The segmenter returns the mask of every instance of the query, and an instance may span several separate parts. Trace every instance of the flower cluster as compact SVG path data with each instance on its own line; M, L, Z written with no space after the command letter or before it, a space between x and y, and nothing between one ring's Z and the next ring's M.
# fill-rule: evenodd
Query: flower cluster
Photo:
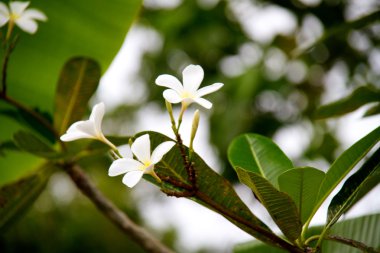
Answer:
M104 103L99 103L94 106L92 111L88 120L76 122L70 126L65 134L60 137L61 141L71 141L84 138L96 139L108 145L119 156L111 165L108 172L109 176L117 176L125 173L122 182L129 187L135 186L140 180L144 174L149 174L159 182L162 182L154 170L156 164L160 162L164 156L172 149L175 144L173 141L167 141L160 144L151 153L151 146L149 134L142 135L134 140L130 147L134 157L122 157L116 146L109 141L104 135L101 128L102 121L105 111ZM187 107L192 103L196 103L208 109L212 108L212 103L202 97L219 89L224 85L221 83L217 83L198 89L204 77L204 70L198 65L190 65L183 70L183 84L175 77L167 74L159 76L156 80L157 85L170 88L164 91L163 95L167 102L167 106L172 120L173 128L178 133L180 123L176 127L170 103L182 103L182 109L178 121L180 122L183 114ZM193 142L199 123L199 112L197 109L194 114L193 124L190 143L190 149L192 149Z
M36 9L30 9L32 8L27 9L30 3L29 2L11 1L9 4L9 8L2 2L0 2L0 28L8 23L8 38L13 29L14 25L16 25L22 30L28 33L33 34L37 31L38 25L36 20L42 21L46 21L47 19L46 15L42 12Z

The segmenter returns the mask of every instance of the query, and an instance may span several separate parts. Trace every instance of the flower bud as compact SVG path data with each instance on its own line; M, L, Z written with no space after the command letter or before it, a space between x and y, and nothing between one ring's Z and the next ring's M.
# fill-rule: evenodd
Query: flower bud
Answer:
M199 125L199 121L200 117L199 110L196 110L194 113L192 125L190 141L190 149L194 148L193 147L193 142Z

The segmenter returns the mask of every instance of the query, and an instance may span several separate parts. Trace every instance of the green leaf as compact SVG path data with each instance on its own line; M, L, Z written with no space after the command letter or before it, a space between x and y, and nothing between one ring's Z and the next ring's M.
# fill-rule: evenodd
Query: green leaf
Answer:
M379 252L380 248L380 214L373 214L375 215L370 215L352 219L337 223L331 228L330 235L338 235L342 237L355 240L375 249ZM362 251L352 247L333 241L324 241L322 248L322 252L330 253L331 252L358 253L362 252Z
M0 110L0 114L1 114L13 120L23 126L27 127L32 130L39 134L42 138L43 137L51 143L55 143L55 137L51 130L49 129L44 125L33 117L27 113L19 109L2 109L4 110ZM43 117L48 122L52 122L52 119L50 114L45 112L41 112L37 107L34 111Z
M50 158L49 159L58 157L59 154L56 151L30 132L22 131L20 131L14 134L14 141L17 147L25 151L40 157L46 158Z
M302 227L298 210L296 205L289 195L283 192L278 191L271 183L261 176L259 174L251 172L239 167L234 167L238 175L240 181L250 187L260 201L268 211L270 215L275 222L286 237L293 241L297 239L301 233Z
M275 143L270 139L260 135L254 134L244 134L234 139L230 145L228 151L228 157L230 162L233 167L241 167L248 171L260 174L261 175L277 188L278 188L278 176L287 170L294 167L292 163L289 159Z
M13 141L9 140L7 141L1 141L0 144L0 156L5 156L5 151L10 150L12 151L19 150L18 148Z
M324 179L322 182L318 196L318 200L308 220L309 222L313 216L318 209L335 188L343 179L355 166L372 148L380 139L380 126L358 141L349 148L338 157L328 170Z
M320 119L332 117L340 116L353 111L368 103L380 101L380 91L372 87L368 86L361 86L355 90L348 96L344 98L334 102L320 107L315 113L315 117Z
M235 253L282 253L286 253L289 252L283 249L277 248L276 248L258 241L256 240L248 242L239 244L238 244L234 246L233 251Z
M61 72L57 88L55 103L54 122L54 127L57 131L59 135L63 134L72 123L81 119L87 110L88 101L95 91L99 83L101 71L98 63L91 59L87 58L73 58L66 63Z
M253 214L237 195L230 182L225 179L212 170L207 165L197 154L193 154L192 160L196 174L198 189L195 194L191 199L219 213L229 220L237 226L258 239L273 245L274 243L264 235L269 235L272 237L277 237L272 231ZM167 176L184 184L190 184L183 162L179 148L174 146L169 153L164 156L160 163L156 166L155 171L161 176ZM137 135L149 133L152 145L152 149L161 143L170 139L164 135L154 132L144 132ZM178 192L184 191L168 183L158 184L154 179L152 182L159 185L163 191L174 190ZM234 217L240 220L240 222L230 217ZM263 231L258 233L258 230Z
M380 103L378 103L368 109L363 116L364 117L374 116L375 115L380 114Z
M315 203L317 199L319 188L318 186L320 185L325 176L325 173L317 169L310 167L304 167L302 168L297 168L289 170L285 172L279 176L279 184L280 190L287 193L294 201L299 211L301 219L302 224L304 224L312 212Z
M375 187L380 181L380 149L378 149L363 165L358 171L349 178L347 180L341 189L338 193L332 200L329 206L328 210L327 225L327 229L330 227L345 213L367 193Z
M2 186L0 189L0 231L3 231L5 229L31 206L43 190L45 187L52 172L52 168L53 168L51 164L45 163L47 164L42 165L32 174L19 180L16 182Z

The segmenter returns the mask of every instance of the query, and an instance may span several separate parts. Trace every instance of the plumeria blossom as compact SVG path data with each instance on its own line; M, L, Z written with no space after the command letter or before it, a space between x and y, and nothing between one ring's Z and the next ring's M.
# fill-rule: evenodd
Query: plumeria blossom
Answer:
M114 161L111 165L108 172L109 176L115 176L120 175L126 173L122 180L122 182L130 188L136 185L140 180L144 174L150 174L160 182L161 181L154 171L154 165L161 161L162 157L176 144L171 141L164 142L157 146L151 154L150 139L148 133L139 137L135 140L131 146L131 150L137 159L129 158L121 158Z
M201 83L204 77L204 72L201 66L197 65L189 65L184 69L182 73L183 77L183 84L175 77L171 75L165 74L159 76L155 81L157 85L166 87L170 89L164 91L163 95L166 100L171 103L178 103L182 102L183 106L186 107L194 102L197 103L205 108L210 109L213 103L201 97L216 91L222 87L224 83L216 83L199 89Z
M86 139L86 138L99 140L110 146L112 149L116 150L116 148L104 135L102 131L101 126L102 121L105 111L105 106L103 102L102 102L95 105L90 115L89 120L75 122L70 126L65 134L60 137L61 140L66 142L81 139Z
M48 20L47 19L46 15L42 12L36 9L26 8L29 6L30 2L11 1L9 4L9 8L2 2L0 2L0 27L4 26L9 21L9 30L11 31L15 23L19 28L28 33L33 34L37 31L38 25L36 20L44 21Z

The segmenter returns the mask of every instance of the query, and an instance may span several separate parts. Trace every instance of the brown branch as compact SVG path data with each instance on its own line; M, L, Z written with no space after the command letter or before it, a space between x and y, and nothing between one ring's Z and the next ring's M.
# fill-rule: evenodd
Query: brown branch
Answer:
M173 253L173 251L168 248L144 229L133 222L125 213L121 211L109 200L99 191L87 176L78 165L69 165L64 168L73 181L83 194L87 196L96 206L99 210L105 216L124 232L145 250L152 253Z
M380 253L380 251L368 246L361 242L354 240L346 238L341 237L336 235L330 235L325 239L348 245L349 246L354 247L363 251L363 252L370 253Z

